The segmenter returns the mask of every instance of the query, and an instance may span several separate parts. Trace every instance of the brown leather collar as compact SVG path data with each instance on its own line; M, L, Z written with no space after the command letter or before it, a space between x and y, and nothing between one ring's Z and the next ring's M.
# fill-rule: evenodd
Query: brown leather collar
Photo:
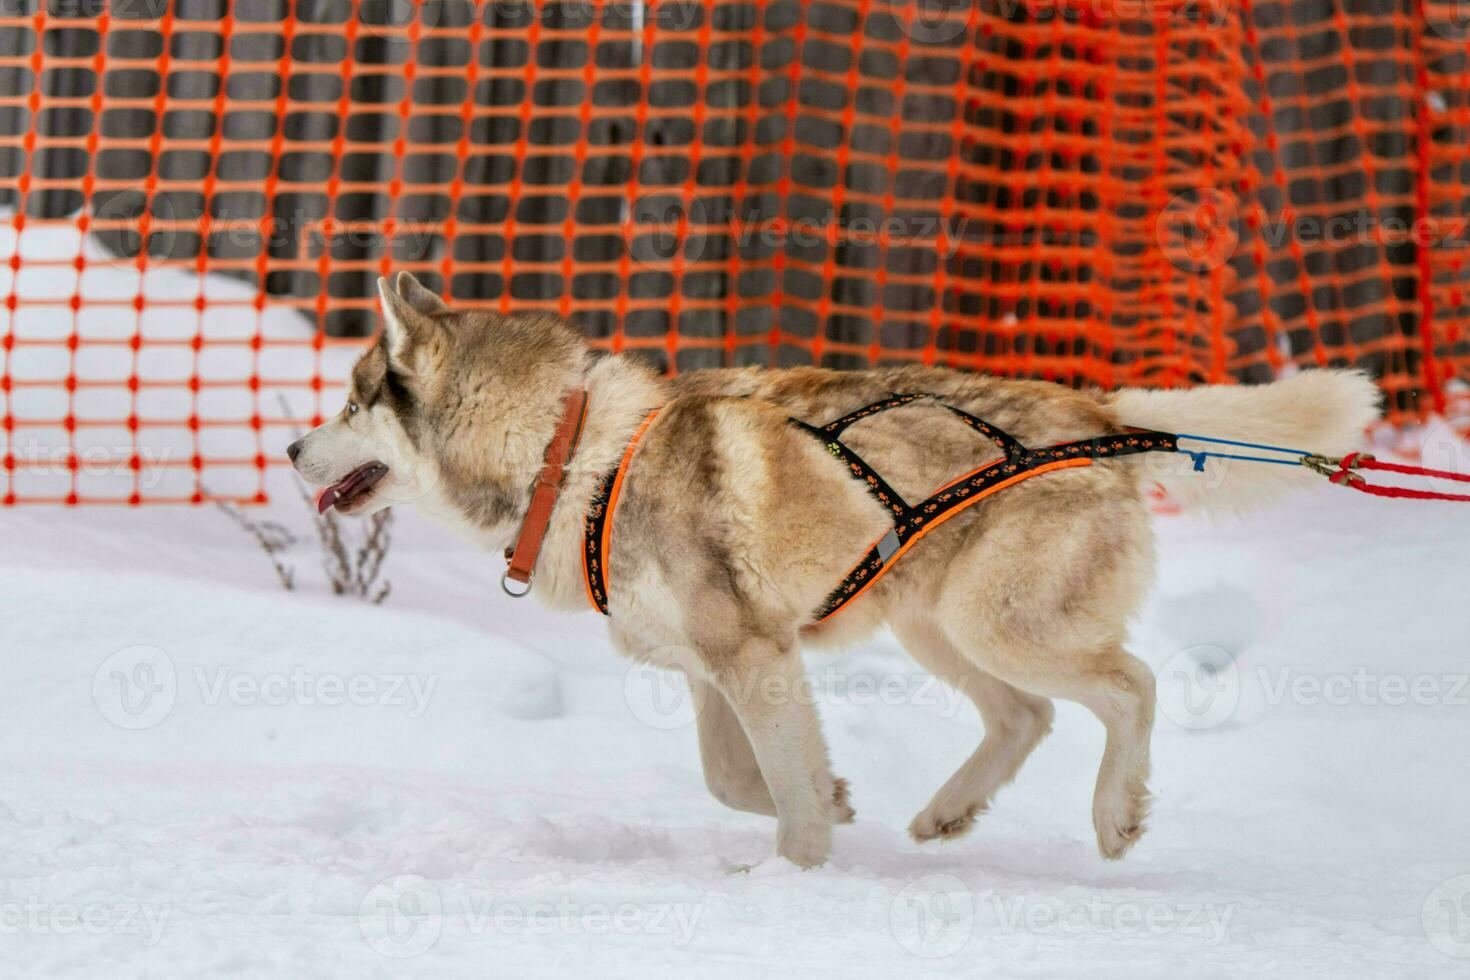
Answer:
M502 588L507 594L517 598L529 595L534 568L568 464L573 456L581 436L586 415L587 393L582 387L566 393L561 421L544 455L544 465L536 480L528 510L515 544L505 552L508 567L501 580ZM507 579L525 585L525 591L515 592L508 587Z

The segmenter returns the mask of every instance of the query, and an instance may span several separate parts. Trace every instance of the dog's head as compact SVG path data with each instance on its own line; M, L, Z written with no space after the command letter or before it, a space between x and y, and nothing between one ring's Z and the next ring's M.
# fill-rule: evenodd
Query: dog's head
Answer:
M589 355L583 340L555 316L538 314L504 316L484 311L454 311L407 273L399 273L394 283L379 279L385 325L377 341L356 363L343 411L290 446L287 452L301 477L322 489L317 507L361 517L395 504L418 503L438 516L465 522L486 535L508 537L524 509L545 450L559 421L564 393L585 375Z

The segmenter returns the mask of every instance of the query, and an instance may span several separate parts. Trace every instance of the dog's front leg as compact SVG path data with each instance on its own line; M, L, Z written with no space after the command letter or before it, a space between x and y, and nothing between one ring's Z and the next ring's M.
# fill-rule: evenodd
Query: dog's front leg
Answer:
M715 685L690 675L689 680L695 703L702 763L707 786L716 799L733 809L768 816L777 816L776 807L744 728L730 703ZM833 796L829 817L834 824L851 823L856 814L849 802L847 780L836 777L833 781ZM820 783L820 771L813 775Z
M689 679L697 718L700 753L706 784L713 796L721 803L733 809L769 816L777 816L777 810L749 740L736 713L726 698L714 684L690 674Z
M824 864L830 850L834 803L840 788L831 774L827 752L801 659L794 649L783 649L767 640L751 640L741 645L733 661L716 677L716 684L743 727L778 816L777 851L781 856L806 869Z

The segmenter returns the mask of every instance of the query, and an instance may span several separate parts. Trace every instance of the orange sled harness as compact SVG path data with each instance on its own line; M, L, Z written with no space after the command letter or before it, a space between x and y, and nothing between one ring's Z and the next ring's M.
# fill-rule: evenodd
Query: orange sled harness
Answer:
M909 548L933 528L990 495L1022 481L1051 471L1092 465L1095 460L1151 452L1179 452L1177 435L1143 429L1037 449L1028 448L1004 431L927 393L895 394L818 428L793 418L789 423L822 441L830 453L845 464L889 514L894 526L882 535L813 613L814 622L828 619L881 578ZM923 399L932 399L999 447L1003 457L958 478L912 506L839 437L849 426L870 416ZM606 569L612 524L623 480L639 441L657 415L657 409L644 419L615 469L604 477L589 507L585 523L584 572L589 599L602 614L608 615Z

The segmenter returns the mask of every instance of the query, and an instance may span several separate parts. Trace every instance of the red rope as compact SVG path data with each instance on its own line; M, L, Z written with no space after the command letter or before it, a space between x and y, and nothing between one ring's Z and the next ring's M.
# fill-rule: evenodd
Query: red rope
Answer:
M1328 477L1332 482L1375 496L1410 499L1470 502L1470 494L1452 494L1398 487L1368 484L1355 470L1376 470L1470 483L1470 475L1383 462L1370 455L1351 452L1340 461L1340 469Z

